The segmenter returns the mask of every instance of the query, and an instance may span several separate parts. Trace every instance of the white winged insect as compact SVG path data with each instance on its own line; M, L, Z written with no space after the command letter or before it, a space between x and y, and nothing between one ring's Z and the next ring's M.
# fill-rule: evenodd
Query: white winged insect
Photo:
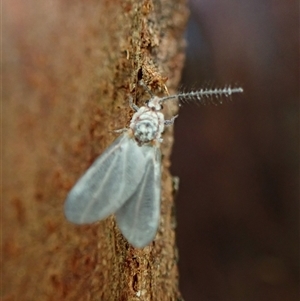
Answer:
M162 141L161 137L165 126L172 125L177 116L165 121L163 113L161 113L162 105L166 100L175 99L182 101L196 100L202 102L204 97L224 96L228 97L232 94L244 92L242 88L207 89L158 98L141 81L142 86L150 93L151 97L140 109L130 98L130 106L135 112L131 120L129 128L122 130L122 134L103 152L77 182L68 194L65 204L65 214L68 220L76 224L89 224L104 219L110 215L115 213L117 223L123 235L132 246L142 248L149 244L155 237L159 224L160 211L161 169L161 156L159 146Z

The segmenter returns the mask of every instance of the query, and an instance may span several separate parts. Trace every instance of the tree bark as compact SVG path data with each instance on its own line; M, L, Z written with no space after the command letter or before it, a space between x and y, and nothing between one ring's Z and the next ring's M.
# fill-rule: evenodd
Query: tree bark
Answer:
M113 216L89 226L75 226L67 222L63 213L63 206L67 193L79 177L102 151L117 137L112 131L127 126L132 113L128 105L128 96L132 95L139 106L143 103L145 93L136 83L142 78L154 93L166 94L166 87L173 93L179 81L184 59L183 32L188 14L185 1L158 0L130 1L58 1L27 1L15 0L4 4L3 83L3 212L2 216L3 236L2 242L3 262L2 296L4 300L172 300L181 300L178 285L177 254L175 240L175 224L173 215L172 180L168 170L172 141L172 129L167 129L162 146L163 162L161 219L158 233L153 243L140 250L129 245L118 230ZM176 111L176 104L170 105L165 110L166 116L172 116Z

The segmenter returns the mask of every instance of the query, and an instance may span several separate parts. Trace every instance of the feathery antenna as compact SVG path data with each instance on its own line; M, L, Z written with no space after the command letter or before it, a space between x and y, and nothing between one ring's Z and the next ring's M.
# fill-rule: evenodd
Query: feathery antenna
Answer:
M223 88L207 89L203 89L187 92L177 93L179 94L164 97L160 99L160 103L162 103L168 100L173 99L177 99L182 103L192 102L196 101L205 104L207 100L222 99L223 97L230 98L231 98L232 94L241 93L243 93L243 88L239 87L236 87L226 86ZM221 100L220 103L222 102Z

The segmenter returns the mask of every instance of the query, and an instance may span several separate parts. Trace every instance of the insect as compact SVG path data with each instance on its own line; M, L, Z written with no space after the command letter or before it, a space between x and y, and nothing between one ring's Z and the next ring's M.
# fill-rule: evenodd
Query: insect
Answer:
M160 212L161 172L161 155L159 146L162 141L161 137L165 126L172 126L177 116L173 117L169 120L165 120L162 110L162 106L167 100L176 99L183 101L197 100L202 102L204 97L229 97L234 93L243 93L243 88L204 89L160 98L154 95L143 82L139 82L152 97L141 108L134 104L130 97L130 106L135 112L132 118L128 129L118 130L123 133L100 155L69 192L64 207L66 218L76 224L89 224L104 219L110 215L115 214L117 223L123 235L131 245L137 248L142 248L149 244L155 237L159 224Z

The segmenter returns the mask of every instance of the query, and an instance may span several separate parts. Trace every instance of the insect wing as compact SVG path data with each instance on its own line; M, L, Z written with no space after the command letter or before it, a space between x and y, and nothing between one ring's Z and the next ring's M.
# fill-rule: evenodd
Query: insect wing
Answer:
M129 138L127 133L124 134L117 138L91 166L83 176L78 181L69 193L64 208L67 219L73 223L80 224L92 223L99 220L103 219L117 210L131 197L137 188L141 181L145 172L146 163L144 155L141 148L136 143L133 139Z
M161 168L160 150L157 148L149 146L142 146L141 148L145 155L146 161L145 172L141 181L138 186L136 191L116 213L117 223L122 233L129 243L138 248L142 248L151 242L155 237L159 223L160 214Z

